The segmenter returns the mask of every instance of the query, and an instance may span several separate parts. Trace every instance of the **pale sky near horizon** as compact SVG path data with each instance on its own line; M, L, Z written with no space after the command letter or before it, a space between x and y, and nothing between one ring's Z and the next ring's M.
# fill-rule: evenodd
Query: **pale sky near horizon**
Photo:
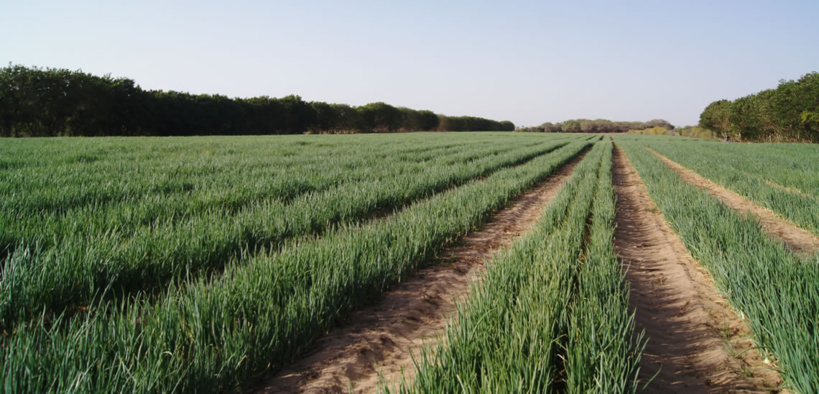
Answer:
M695 125L704 106L718 99L733 99L776 86L780 79L796 79L819 68L819 0L750 1L718 0L665 1L426 1L154 1L5 1L0 10L0 64L63 68L132 79L143 88L226 95L232 97L300 95L304 100L359 105L378 101L455 116L468 115L511 121L522 127L579 118L644 121L661 117L676 125Z

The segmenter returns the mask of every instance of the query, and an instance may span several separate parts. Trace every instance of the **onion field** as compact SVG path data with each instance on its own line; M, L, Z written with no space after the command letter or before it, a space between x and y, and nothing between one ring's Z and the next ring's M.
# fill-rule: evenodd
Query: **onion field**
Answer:
M691 253L712 275L716 285L735 309L747 317L758 345L765 349L771 359L777 359L785 382L798 393L819 392L819 266L819 254L800 258L764 232L755 218L742 215L732 210L707 193L681 181L679 177L645 148L652 147L686 163L698 161L701 152L710 152L725 144L710 142L693 142L682 144L673 139L653 139L616 137L615 142L622 146L639 172L652 197ZM801 176L816 180L819 175L819 166L811 166L819 157L819 149L814 145L797 146L792 152L781 145L762 144L732 146L728 144L722 165L712 172L703 167L693 167L717 181L723 178L731 189L744 194L750 183L762 188L760 180L768 177L780 184L801 185L800 181L787 181ZM808 206L802 203L803 199L816 199L819 195L812 191L808 181L802 193L765 189L756 194L747 192L754 201L772 201L777 213L801 211L815 218L819 213L819 203ZM784 192L792 198L763 197L768 193L777 195ZM703 163L707 163L708 153L703 153ZM688 148L684 154L679 147ZM763 166L769 169L755 171ZM797 224L809 222L794 220ZM720 168L723 176L717 174ZM805 175L793 176L800 172Z
M769 209L814 234L819 235L819 176L819 153L814 145L792 144L723 144L712 140L690 141L649 137L642 141L646 146L711 180L750 199L759 205Z
M534 227L487 259L485 272L460 299L445 331L423 348L405 377L384 381L380 390L406 392L636 392L653 386L638 378L644 346L651 341L636 325L625 267L613 246L618 198L612 181L613 149L624 150L662 215L752 331L754 341L782 376L783 386L802 393L819 392L819 256L796 254L764 231L754 217L741 214L681 178L652 152L658 153L774 212L791 223L819 236L819 149L812 145L735 144L667 137L546 133L409 133L382 135L13 139L0 141L0 388L7 392L200 392L255 391L261 383L312 351L327 333L348 323L352 312L370 307L409 276L422 271L466 235L478 230L496 214L576 160L569 178L543 208Z
M498 256L488 270L483 283L474 289L469 300L457 311L456 324L447 331L445 339L422 360L415 381L401 390L407 392L535 392L555 390L573 392L632 392L640 357L641 338L634 338L634 321L629 311L624 279L612 247L614 211L614 197L611 182L611 142L601 140L575 170L575 174L556 199L545 211L537 227Z

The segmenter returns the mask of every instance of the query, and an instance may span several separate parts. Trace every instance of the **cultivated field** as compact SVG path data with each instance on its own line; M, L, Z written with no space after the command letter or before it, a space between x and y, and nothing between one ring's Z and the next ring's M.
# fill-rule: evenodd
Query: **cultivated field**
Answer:
M480 392L557 391L586 392L789 389L806 393L819 391L819 149L815 145L743 144L654 136L520 133L415 133L411 134L318 136L46 139L4 140L0 146L0 346L2 353L0 387L11 392L321 391Z

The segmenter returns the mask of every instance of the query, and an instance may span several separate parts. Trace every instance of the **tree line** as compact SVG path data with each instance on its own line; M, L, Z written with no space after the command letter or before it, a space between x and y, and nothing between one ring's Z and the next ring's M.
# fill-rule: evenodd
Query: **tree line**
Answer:
M717 135L727 139L754 141L780 141L819 142L819 73L813 72L803 76L797 80L781 80L777 88L766 90L730 101L726 100L714 101L706 107L700 116L699 126L712 130Z
M101 76L64 69L28 67L10 64L0 70L0 136L11 137L38 136L156 136L183 135L242 135L314 133L440 131L514 131L514 123L467 116L451 117L424 110L396 107L380 102L359 106L305 101L294 95L278 98L264 96L249 98L231 98L221 95L193 94L173 91L143 90L132 79Z
M664 128L670 130L675 127L666 121L661 119L657 119L646 122L614 121L603 119L597 119L593 120L587 119L574 119L556 123L547 122L537 126L518 129L522 131L556 133L623 133L635 130L643 130L658 127Z

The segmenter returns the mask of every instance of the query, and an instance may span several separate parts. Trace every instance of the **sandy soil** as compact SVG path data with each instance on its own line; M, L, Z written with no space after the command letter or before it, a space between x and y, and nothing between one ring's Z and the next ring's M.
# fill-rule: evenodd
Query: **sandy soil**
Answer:
M637 330L645 330L648 341L642 361L639 379L645 383L657 374L645 392L659 393L754 392L767 392L781 384L781 379L753 348L748 327L729 306L727 302L716 290L712 279L690 255L679 238L671 229L649 196L645 187L623 151L617 147L614 156L613 181L617 196L615 246L624 268L628 268L627 278L630 283L630 302L636 313Z
M418 355L417 349L439 338L455 308L455 303L467 295L470 283L484 273L484 262L497 250L529 230L538 219L543 209L557 194L560 188L570 176L574 167L583 158L583 152L537 188L516 198L509 207L493 215L481 230L465 236L460 243L441 252L438 259L428 268L419 270L382 297L377 303L351 314L348 324L333 331L318 342L312 352L262 385L256 391L269 393L288 392L328 393L345 392L352 386L355 392L374 392L382 378L390 382L397 382L403 373L410 380L414 371L412 357Z
M746 214L750 213L756 216L765 230L775 238L786 244L795 252L803 255L819 253L819 238L799 227L780 217L768 209L756 205L744 197L717 184L652 150L648 150L662 160L667 166L679 174L684 180L705 190L722 201L727 205L732 208Z

